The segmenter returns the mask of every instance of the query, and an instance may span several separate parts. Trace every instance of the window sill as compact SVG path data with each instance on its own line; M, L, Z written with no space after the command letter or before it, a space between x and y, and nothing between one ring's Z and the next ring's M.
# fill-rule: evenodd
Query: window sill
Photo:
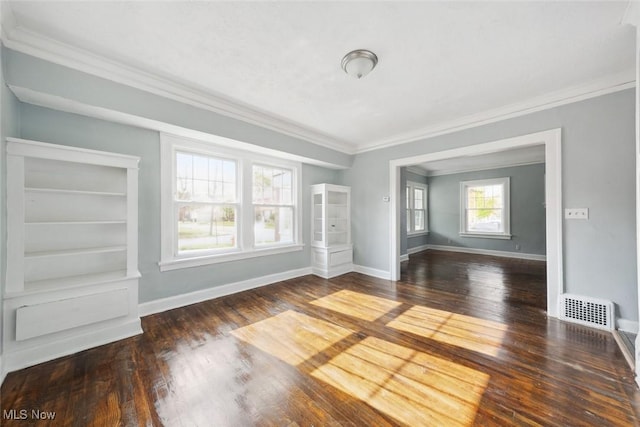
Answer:
M407 236L408 237L414 237L428 235L429 233L429 231L422 231L418 232L414 232L410 233L408 231Z
M512 236L511 234L492 234L472 233L460 233L458 234L462 237L481 238L496 239L509 240L513 237Z
M217 255L212 255L184 258L177 258L161 261L158 263L161 272L174 270L178 269L195 267L221 263L272 255L294 252L304 250L304 244L290 244L292 245L254 249L249 251L228 253Z

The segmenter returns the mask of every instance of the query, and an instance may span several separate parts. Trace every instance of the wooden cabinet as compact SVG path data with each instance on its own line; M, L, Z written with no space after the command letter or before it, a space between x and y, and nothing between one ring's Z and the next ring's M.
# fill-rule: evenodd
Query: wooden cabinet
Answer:
M328 184L318 184L311 187L312 199L312 267L314 274L327 278L336 276L353 270L353 249L351 241L350 196L350 187Z
M3 296L4 314L4 362L9 371L141 332L138 313L137 220L138 187L137 180L139 158L131 156L10 138L7 143L7 274Z

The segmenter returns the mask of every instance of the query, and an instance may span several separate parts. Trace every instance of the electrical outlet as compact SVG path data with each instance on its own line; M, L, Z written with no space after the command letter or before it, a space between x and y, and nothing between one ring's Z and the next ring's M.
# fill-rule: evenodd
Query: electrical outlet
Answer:
M565 219L583 219L585 220L589 218L588 208L568 208L566 209L565 210L565 216L564 214Z
M518 251L520 250L520 245L518 244L515 245L515 250Z
M383 196L383 202L389 202L390 200L390 196Z

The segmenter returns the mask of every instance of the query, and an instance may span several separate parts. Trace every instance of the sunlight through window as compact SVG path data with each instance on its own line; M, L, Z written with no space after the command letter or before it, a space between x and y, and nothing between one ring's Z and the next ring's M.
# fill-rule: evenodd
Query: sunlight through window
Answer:
M495 357L498 353L507 328L504 324L478 318L420 306L414 306L386 325L392 328L411 333L440 342L456 346Z
M292 365L297 365L301 363L351 335L354 332L331 323L290 310L265 320L237 329L231 332L233 336L254 346Z
M311 373L313 377L323 381L344 392L363 401L400 422L412 426L472 426L483 393L489 381L489 375L461 365L428 354L372 337L368 338L344 351Z
M344 314L368 321L374 321L395 308L399 307L402 303L383 298L368 295L348 290L341 290L325 297L312 301L310 304L325 308Z

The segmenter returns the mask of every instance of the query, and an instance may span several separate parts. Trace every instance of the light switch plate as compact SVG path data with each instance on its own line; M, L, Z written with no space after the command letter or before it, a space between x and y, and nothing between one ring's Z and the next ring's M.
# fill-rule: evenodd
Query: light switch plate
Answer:
M588 208L568 208L564 210L565 214L564 215L565 219L583 219L585 220L589 218Z

